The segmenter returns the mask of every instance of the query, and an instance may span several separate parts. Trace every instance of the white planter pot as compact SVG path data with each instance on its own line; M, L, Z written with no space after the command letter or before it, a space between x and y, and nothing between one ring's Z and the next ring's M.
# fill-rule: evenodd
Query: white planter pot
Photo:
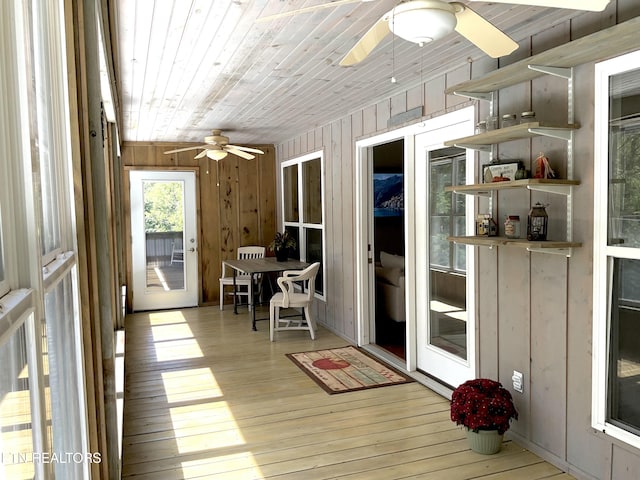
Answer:
M497 430L481 430L477 432L467 429L467 437L470 448L475 452L482 454L494 454L500 451L503 439L503 435L499 434Z

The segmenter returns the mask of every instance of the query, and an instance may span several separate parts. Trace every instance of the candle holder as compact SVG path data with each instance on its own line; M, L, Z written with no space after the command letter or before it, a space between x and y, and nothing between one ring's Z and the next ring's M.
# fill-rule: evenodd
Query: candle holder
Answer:
M545 206L538 202L531 209L528 216L527 231L527 240L532 241L544 241L547 239L548 217Z

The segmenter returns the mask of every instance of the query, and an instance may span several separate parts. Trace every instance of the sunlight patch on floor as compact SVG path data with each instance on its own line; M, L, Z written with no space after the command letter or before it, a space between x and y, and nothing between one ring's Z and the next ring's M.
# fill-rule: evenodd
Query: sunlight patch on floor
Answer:
M161 372L161 378L170 416L174 439L178 455L202 454L199 459L181 462L182 478L206 477L217 469L216 475L229 475L236 471L242 471L243 478L263 479L262 473L250 451L216 455L226 449L246 446L246 441L228 403L224 399L224 393L211 368L205 367L166 370ZM186 318L178 312L157 312L149 314L149 323L157 361L177 361L203 357L203 352Z
M216 478L221 478L217 475L222 475L227 472L228 478L239 478L264 479L262 473L253 456L250 452L244 452L236 454L216 456L206 459L201 459L194 461L182 462L182 470L185 477L192 478L209 475L216 475ZM242 476L238 477L237 470L242 470ZM215 462L213 464L207 462Z
M149 325L165 325L186 323L186 320L181 311L161 311L159 312L153 312L148 314L148 321Z
M163 372L162 377L166 396L169 403L184 402L194 400L208 399L222 396L222 392L213 374L209 368L199 368L197 369Z
M201 451L222 449L247 444L226 401L220 401L170 408L170 415L176 443L180 454L192 453ZM194 432L203 423L211 425L201 433ZM173 396L181 402L185 401L183 395L179 393ZM213 378L214 388L219 390ZM205 387L201 392L210 392ZM168 398L171 392L166 392ZM205 384L200 384L202 388Z
M166 361L172 361L197 358L200 358L204 356L199 346L198 342L194 339L188 340L181 340L174 342L164 342L156 345L156 354L157 360L161 362Z
M169 315L157 314L150 315L150 322L153 326L156 322L158 324L151 327L151 331L155 344L156 357L158 361L171 361L196 358L200 358L204 356L202 351L194 335L185 318L181 314L173 312ZM171 323L166 322L171 319Z
M193 339L193 332L187 324L179 324L177 325L165 325L152 327L152 335L155 342L172 341L176 341L182 339Z

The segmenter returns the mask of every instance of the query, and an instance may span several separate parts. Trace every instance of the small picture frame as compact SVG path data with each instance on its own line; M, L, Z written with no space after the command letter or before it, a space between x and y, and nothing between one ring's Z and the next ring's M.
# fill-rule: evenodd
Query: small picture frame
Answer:
M485 165L483 169L483 183L490 183L504 181L512 181L516 180L516 174L521 167L522 169L522 162L518 161L513 162L503 163L494 163Z

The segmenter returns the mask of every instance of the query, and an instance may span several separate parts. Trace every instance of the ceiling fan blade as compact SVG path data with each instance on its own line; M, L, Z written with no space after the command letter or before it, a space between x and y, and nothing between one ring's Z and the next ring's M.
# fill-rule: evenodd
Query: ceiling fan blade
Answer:
M508 36L485 19L469 8L461 3L452 3L456 8L456 13L457 23L455 30L474 44L492 58L498 58L509 54L516 50L519 45Z
M249 160L250 160L256 157L255 156L249 153L247 153L232 146L228 145L224 147L224 150L240 157Z
M236 149L248 152L256 153L260 154L264 154L265 153L261 150L253 148L243 146L233 145L228 145L225 147L230 147Z
M578 1L572 0L490 0L494 3L503 3L533 6L556 8L575 9L589 11L603 11L611 1L609 0L582 0ZM471 0L472 2L477 1L487 1L485 0Z
M188 147L184 148L167 151L164 152L164 154L178 153L179 152L194 150L204 148L206 148L210 145L202 145L198 146Z
M205 149L201 151L203 152L198 153L194 158L194 159L198 159L202 158L207 155L208 149Z
M389 13L387 13L376 22L362 37L356 44L339 63L340 66L351 66L360 62L366 58L369 54L390 32L388 19Z
M256 19L256 23L266 22L282 18L299 14L311 12L323 9L336 7L341 5L359 2L370 1L372 0L338 0L336 1L302 8L268 16L262 17Z

